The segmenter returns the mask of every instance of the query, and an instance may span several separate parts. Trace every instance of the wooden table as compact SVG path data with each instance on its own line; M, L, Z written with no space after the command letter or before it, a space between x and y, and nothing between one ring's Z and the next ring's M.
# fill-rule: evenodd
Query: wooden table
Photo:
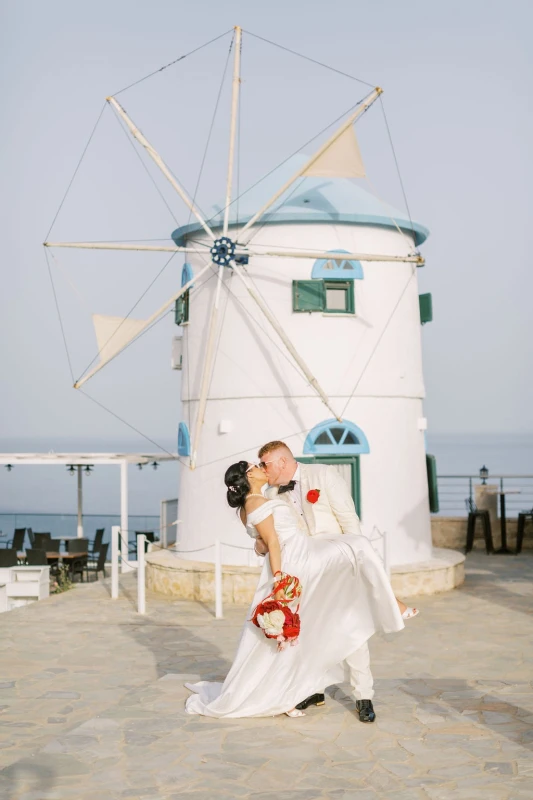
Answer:
M52 558L64 560L71 560L77 557L84 557L89 555L88 551L84 551L76 553L63 553L52 551L46 551L46 556L50 559Z
M68 553L63 553L47 551L46 554L47 560L52 560L72 563L76 559L80 559L87 558L89 554L88 552Z

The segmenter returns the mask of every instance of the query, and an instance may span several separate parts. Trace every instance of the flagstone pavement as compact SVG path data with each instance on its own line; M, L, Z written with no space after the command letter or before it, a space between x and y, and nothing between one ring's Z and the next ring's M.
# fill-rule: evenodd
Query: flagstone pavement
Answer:
M77 586L72 591L0 616L0 795L3 800L230 800L234 799L287 800L393 798L397 800L474 798L511 800L533 796L533 555L502 556L475 553L467 558L467 579L461 590L417 600L423 612L393 639L374 638L371 643L372 666L376 681L376 723L364 725L358 721L346 686L330 687L325 709L312 709L302 720L283 717L223 721L185 715L183 681L199 676L221 680L228 669L246 611L244 607L225 608L225 620L216 621L210 607L148 594L146 616L135 613L135 576L121 578L121 599L110 601L108 580Z

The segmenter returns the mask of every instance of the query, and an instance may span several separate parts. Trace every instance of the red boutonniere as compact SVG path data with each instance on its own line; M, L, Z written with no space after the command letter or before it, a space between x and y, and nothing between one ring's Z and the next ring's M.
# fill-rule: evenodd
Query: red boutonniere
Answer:
M308 502L314 504L318 501L320 494L320 490L316 489L311 489L307 494L306 498Z

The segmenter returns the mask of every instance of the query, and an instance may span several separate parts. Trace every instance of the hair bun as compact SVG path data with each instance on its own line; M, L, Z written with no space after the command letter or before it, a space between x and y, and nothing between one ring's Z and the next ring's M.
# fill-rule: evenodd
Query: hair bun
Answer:
M248 462L244 461L240 461L230 466L227 470L225 474L224 480L227 487L227 501L231 508L239 508L243 506L247 495L250 491L250 486L247 475L248 466Z

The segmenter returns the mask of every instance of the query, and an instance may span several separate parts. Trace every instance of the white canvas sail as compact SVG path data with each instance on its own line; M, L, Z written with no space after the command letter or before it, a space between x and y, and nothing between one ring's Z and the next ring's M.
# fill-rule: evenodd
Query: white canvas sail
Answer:
M304 172L304 176L323 177L365 177L365 170L353 125L350 125Z
M105 363L115 356L120 351L142 331L146 324L146 320L141 320L112 316L93 314L92 316L101 362Z

